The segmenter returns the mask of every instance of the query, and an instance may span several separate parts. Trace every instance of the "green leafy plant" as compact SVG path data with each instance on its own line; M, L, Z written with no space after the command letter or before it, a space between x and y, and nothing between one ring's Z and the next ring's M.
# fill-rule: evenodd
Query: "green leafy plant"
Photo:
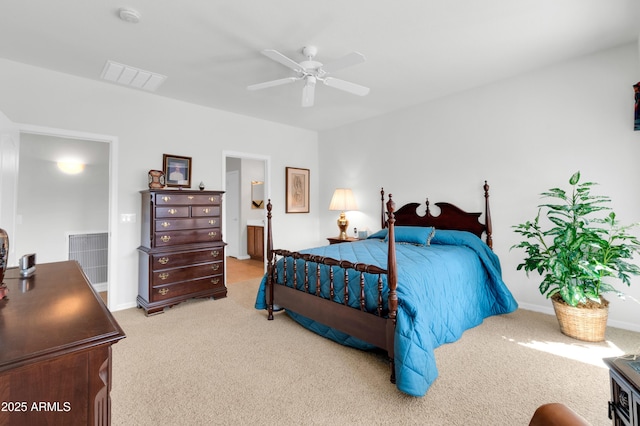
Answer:
M539 287L540 292L548 298L558 295L568 304L575 307L585 305L590 301L603 304L601 293L614 292L620 297L624 297L623 293L615 289L606 279L617 279L630 286L630 275L640 275L640 267L630 262L635 253L640 253L640 241L629 232L639 223L624 226L620 226L613 211L605 204L611 202L608 196L591 195L591 190L595 183L591 182L580 183L580 171L572 175L569 181L572 189L569 193L559 188L553 188L541 194L544 197L553 199L552 203L539 205L538 213L534 220L514 226L515 232L523 236L524 240L511 248L523 248L527 254L523 262L517 266L517 270L525 269L528 277L529 272L536 271L544 278ZM541 217L543 213L549 223L541 224ZM599 212L605 213L605 217L592 217Z

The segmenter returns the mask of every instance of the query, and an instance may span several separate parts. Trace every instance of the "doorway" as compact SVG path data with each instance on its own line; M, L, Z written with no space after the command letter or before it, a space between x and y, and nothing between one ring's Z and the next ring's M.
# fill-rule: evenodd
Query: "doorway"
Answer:
M223 186L225 190L225 200L223 220L224 234L228 249L226 254L240 260L249 259L247 252L247 225L264 225L266 221L266 210L264 203L257 209L252 199L252 182L259 181L263 183L265 201L270 195L270 156L230 151L224 151L222 156L223 164Z
M18 192L13 210L16 226L16 248L21 251L36 252L38 262L48 262L75 258L69 256L69 238L81 235L105 235L106 266L100 265L104 272L94 275L103 277L97 290L106 293L105 302L109 306L115 306L117 290L113 283L117 273L117 261L114 257L117 238L116 190L117 186L116 163L117 137L29 125L18 125L20 136L20 156L18 160ZM47 218L33 215L33 206L42 205L44 197L50 200L45 204L58 212L60 218L55 223L66 223L62 238L58 235L52 236L46 233ZM62 177L61 173L47 175L44 169L54 166L61 159L74 157L83 161L85 169L82 175ZM43 191L33 179L56 181L58 185L57 191ZM60 232L61 226L56 226L54 231Z

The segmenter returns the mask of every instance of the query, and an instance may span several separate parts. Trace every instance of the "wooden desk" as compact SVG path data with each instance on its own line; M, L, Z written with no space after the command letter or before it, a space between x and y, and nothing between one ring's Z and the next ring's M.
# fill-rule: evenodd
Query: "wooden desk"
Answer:
M0 425L110 425L111 345L125 337L123 331L87 280L77 262L67 261L38 265L34 276L23 280L16 268L7 270L4 281L9 290L7 297L0 301Z

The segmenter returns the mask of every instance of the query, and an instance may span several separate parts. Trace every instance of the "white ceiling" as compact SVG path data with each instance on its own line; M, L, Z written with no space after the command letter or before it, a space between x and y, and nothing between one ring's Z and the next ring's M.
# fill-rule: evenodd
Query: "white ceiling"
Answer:
M322 130L369 118L603 49L637 41L640 25L640 1L636 0L358 0L179 0L1 0L0 5L0 57L91 79L99 80L106 61L110 60L169 76L155 94L313 130ZM336 77L372 88L370 94L362 98L322 85L317 87L314 107L301 108L302 82L256 91L246 91L247 85L294 75L291 70L260 54L261 49L275 49L297 61L302 61L301 47L314 44L319 50L317 61L328 62L355 50L364 54L367 62L335 72ZM134 24L119 20L117 10L124 6L136 9L141 15L141 22Z

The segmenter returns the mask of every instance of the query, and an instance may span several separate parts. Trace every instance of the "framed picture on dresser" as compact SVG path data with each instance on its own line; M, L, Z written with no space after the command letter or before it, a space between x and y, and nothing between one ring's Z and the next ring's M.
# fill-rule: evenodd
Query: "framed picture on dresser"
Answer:
M167 154L163 154L163 170L165 177L165 182L167 187L191 188L191 179L192 157L187 157Z

